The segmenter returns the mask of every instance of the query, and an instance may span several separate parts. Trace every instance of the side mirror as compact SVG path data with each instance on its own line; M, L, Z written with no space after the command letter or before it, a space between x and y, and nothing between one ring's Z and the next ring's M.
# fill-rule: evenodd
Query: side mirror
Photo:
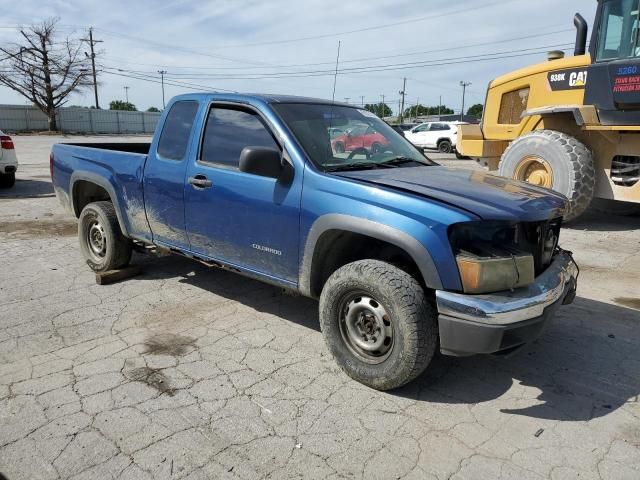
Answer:
M243 172L270 178L279 179L285 170L284 163L281 152L277 149L265 147L253 147L249 146L244 148L241 153L239 161L239 170Z

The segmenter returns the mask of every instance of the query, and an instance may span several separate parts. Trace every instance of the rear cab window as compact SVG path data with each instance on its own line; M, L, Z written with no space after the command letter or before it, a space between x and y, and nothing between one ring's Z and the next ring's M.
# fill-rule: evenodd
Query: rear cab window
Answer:
M166 117L158 143L157 153L161 158L166 159L180 161L184 159L191 134L196 114L198 110L198 102L190 100L175 102Z

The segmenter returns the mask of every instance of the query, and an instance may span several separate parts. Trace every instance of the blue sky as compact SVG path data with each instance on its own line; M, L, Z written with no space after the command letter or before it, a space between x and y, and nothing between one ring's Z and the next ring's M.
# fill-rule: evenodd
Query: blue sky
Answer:
M463 0L456 2L441 0L260 0L181 0L128 2L121 0L22 0L3 13L0 23L0 40L4 43L18 40L16 26L29 24L50 16L60 17L60 34L80 34L93 25L95 37L103 41L98 47L100 101L103 108L111 100L124 98L127 85L130 100L141 109L162 105L161 85L123 75L159 80L158 70L167 70L168 82L188 83L200 90L216 89L302 95L331 98L334 78L326 73L334 68L338 43L341 40L341 69L368 67L376 71L357 73L352 70L342 72L337 78L336 99L358 103L379 102L382 94L396 108L403 77L407 77L407 104L437 105L441 95L446 105L459 110L461 101L460 80L471 81L466 104L482 103L487 83L498 75L545 58L543 50L563 49L570 53L575 34L572 23L573 15L580 10L591 26L597 2L593 0ZM0 103L25 103L25 99L0 85ZM94 95L88 90L73 96L71 104L92 105ZM166 85L166 97L194 90L185 86ZM499 58L474 62L488 53L495 53ZM427 62L449 65L423 65Z

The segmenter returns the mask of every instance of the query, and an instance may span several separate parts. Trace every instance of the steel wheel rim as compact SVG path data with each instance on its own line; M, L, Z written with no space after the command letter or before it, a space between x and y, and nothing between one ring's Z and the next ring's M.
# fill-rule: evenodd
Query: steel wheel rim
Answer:
M88 225L86 242L89 248L89 252L94 259L101 260L106 256L107 246L107 240L104 228L98 220L94 220Z
M394 331L391 317L381 303L368 294L351 294L340 303L340 316L339 321L341 334L344 342L352 353L366 363L377 364L384 362L391 353L394 345Z
M547 188L552 188L553 184L553 171L549 163L540 157L534 155L530 155L523 158L517 166L515 172L514 177L518 180L524 181L531 184Z

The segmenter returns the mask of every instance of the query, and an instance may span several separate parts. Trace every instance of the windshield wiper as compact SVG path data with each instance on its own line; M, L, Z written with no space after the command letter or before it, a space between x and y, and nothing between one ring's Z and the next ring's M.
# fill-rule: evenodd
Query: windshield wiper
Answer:
M336 165L329 167L325 168L325 172L334 172L356 170L365 170L374 168L378 168L382 164L377 162L358 162L360 163L355 163L340 165Z
M428 165L428 164L412 158L408 157L401 156L397 156L397 157L387 160L383 162L379 162L379 165L388 166L397 166L410 163L417 163L421 165Z

